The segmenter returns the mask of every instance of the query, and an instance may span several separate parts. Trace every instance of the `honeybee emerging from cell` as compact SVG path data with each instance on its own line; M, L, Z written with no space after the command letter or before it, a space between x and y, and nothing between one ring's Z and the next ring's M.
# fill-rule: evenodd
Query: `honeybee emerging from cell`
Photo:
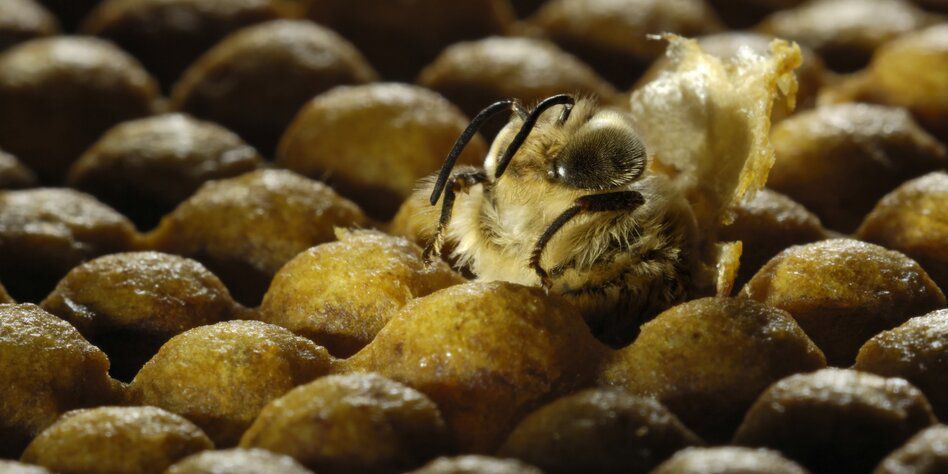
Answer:
M405 206L406 211L396 224L397 231L427 241L426 258L434 258L450 248L451 260L483 280L499 280L544 287L567 298L581 310L593 332L606 342L620 344L633 339L641 322L680 301L705 294L729 295L736 273L741 243L717 241L717 230L731 218L731 210L764 185L775 155L768 138L774 101L783 98L791 110L797 86L793 71L803 60L797 45L775 39L767 55L746 49L725 60L703 52L697 42L667 34L670 69L631 95L629 115L599 107L593 101L565 95L550 97L528 112L515 101L499 101L478 114L456 143L436 179L427 178ZM492 144L482 169L453 167L461 151L487 119L510 110L511 118Z
M626 342L643 320L683 299L690 290L695 227L690 207L663 176L650 172L647 150L626 114L598 107L593 101L560 94L542 101L529 111L513 100L497 102L477 115L455 144L435 182L427 179L424 189L431 188L430 204L441 202L440 220L424 254L427 260L439 256L447 242L453 250L452 257L480 279L509 281L532 286L540 285L571 300L583 311L594 333L612 343ZM493 142L482 169L466 167L453 171L455 161L483 123L496 114L513 111L511 119Z

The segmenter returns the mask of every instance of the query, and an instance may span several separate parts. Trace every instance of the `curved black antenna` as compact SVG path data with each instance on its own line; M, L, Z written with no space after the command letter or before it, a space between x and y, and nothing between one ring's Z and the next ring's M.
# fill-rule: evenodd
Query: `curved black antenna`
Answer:
M466 146L486 121L502 111L510 110L512 107L516 107L516 100L503 100L490 105L477 114L455 143L447 158L441 169L430 198L431 205L435 205L438 201L444 189L456 161Z
M566 94L562 94L547 98L542 101L532 110L518 133L514 138L498 163L495 174L495 179L501 177L513 157L523 144L535 125L538 119L542 113L553 106L566 104L567 108L561 116L561 120L565 122L565 118L568 118L570 112L576 100L571 96Z

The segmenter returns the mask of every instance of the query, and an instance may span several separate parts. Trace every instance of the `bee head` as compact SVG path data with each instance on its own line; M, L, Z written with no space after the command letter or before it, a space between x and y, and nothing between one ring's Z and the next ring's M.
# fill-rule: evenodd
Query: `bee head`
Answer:
M588 190L605 190L624 186L638 179L646 169L647 155L645 146L634 130L629 119L620 113L606 110L570 119L577 99L569 95L563 94L546 98L528 112L515 100L499 101L487 107L476 116L458 139L441 169L430 198L431 205L436 204L447 184L455 162L463 149L487 119L504 112L515 111L518 120L509 122L508 127L519 125L519 130L504 140L495 140L495 148L499 143L503 148L489 153L485 166L495 182L500 178L535 128L556 127L566 137L557 153L552 157L544 158L546 178L573 188ZM559 112L554 120L541 120L545 111L559 106Z
M504 173L513 158L522 147L533 148L533 152L527 153L522 157L533 157L532 162L522 163L520 167L528 169L536 167L535 158L542 157L541 172L546 174L547 179L573 188L587 190L605 190L621 187L639 179L647 166L647 153L644 144L635 132L630 119L621 113L607 110L598 110L591 102L584 100L579 101L568 95L557 95L541 101L533 110L508 126L520 124L519 131L508 141L501 142L506 148L495 162L485 163L485 167L494 168L495 179L499 179ZM547 114L545 118L540 118L546 110L557 108L559 112ZM532 131L537 131L538 141L528 141Z
M568 139L564 146L550 162L548 178L574 188L600 191L624 186L638 179L644 172L647 162L647 153L644 144L633 129L627 118L617 112L607 111L600 111L578 128Z

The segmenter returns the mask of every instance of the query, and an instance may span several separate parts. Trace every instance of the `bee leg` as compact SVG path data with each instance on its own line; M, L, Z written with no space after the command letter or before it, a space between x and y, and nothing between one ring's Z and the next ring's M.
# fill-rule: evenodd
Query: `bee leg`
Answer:
M580 205L575 205L562 213L546 230L537 241L531 254L530 265L540 278L542 287L549 289L552 285L552 281L548 273L542 267L540 261L544 250L549 241L559 229L583 210Z
M470 171L466 172L457 173L451 176L444 191L441 214L436 232L434 237L424 250L423 255L424 262L427 264L431 263L433 256L440 256L444 242L447 227L451 220L456 193L461 192L466 192L470 187L487 181L487 176L485 172L481 171Z
M622 191L616 192L583 196L577 199L574 206L570 207L554 220L537 241L531 254L530 265L539 277L544 288L550 288L552 281L548 273L542 267L541 262L542 254L546 246L555 234L568 222L581 213L612 212L632 211L645 203L644 198L638 191Z

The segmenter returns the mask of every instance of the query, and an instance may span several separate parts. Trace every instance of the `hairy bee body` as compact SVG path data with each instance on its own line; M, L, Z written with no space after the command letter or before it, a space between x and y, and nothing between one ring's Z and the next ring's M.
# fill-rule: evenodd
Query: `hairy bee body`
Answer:
M550 242L541 262L549 271L551 279L550 290L564 296L581 310L595 333L603 336L628 334L640 323L682 299L690 283L688 258L693 229L687 210L679 207L662 192L669 188L662 177L648 177L630 187L641 191L649 202L631 213L616 212L611 215L579 216ZM453 255L458 264L466 266L480 279L509 281L532 286L541 286L541 279L528 263L533 244L555 218L571 205L572 200L563 198L567 193L551 190L537 195L544 203L545 213L530 207L512 205L505 209L505 201L491 196L493 190L476 189L459 201L455 222L449 228L448 239L456 244Z
M453 210L440 230L433 226L438 222L437 207L426 207L416 214L437 252L444 241L457 265L469 269L478 279L507 281L533 286L546 286L550 291L563 295L581 309L594 332L606 341L620 343L629 339L644 320L684 298L690 286L696 227L690 206L665 177L645 170L645 161L616 165L626 172L637 173L633 178L601 169L582 169L587 165L600 168L611 166L609 160L626 163L620 154L637 153L627 141L613 139L611 134L632 132L631 124L623 114L599 109L592 101L577 99L565 121L560 122L553 110L537 121L498 179L497 168L525 121L523 114L515 115L493 142L482 169L458 168L453 175L462 178L451 184ZM577 212L538 248L538 242L558 219L591 195L637 196L634 207ZM591 157L600 147L615 148L605 161ZM431 194L436 182L432 179L424 181L419 193ZM570 163L558 162L567 153ZM480 177L464 183L463 177Z
M496 102L477 114L451 150L437 178L427 181L405 206L394 228L427 243L425 255L429 259L448 249L453 260L482 280L505 280L544 287L569 299L583 310L592 329L604 341L619 345L634 338L640 324L658 312L687 298L730 292L738 267L742 243L718 241L718 230L734 216L730 210L763 186L775 156L768 137L774 101L783 97L790 108L798 85L792 71L803 61L798 46L775 39L767 56L746 50L727 60L702 52L697 42L666 34L672 68L632 94L628 114L601 109L592 102L562 94L545 99L528 111L512 100ZM482 169L452 170L465 145L491 116L512 111L512 118L493 143Z

